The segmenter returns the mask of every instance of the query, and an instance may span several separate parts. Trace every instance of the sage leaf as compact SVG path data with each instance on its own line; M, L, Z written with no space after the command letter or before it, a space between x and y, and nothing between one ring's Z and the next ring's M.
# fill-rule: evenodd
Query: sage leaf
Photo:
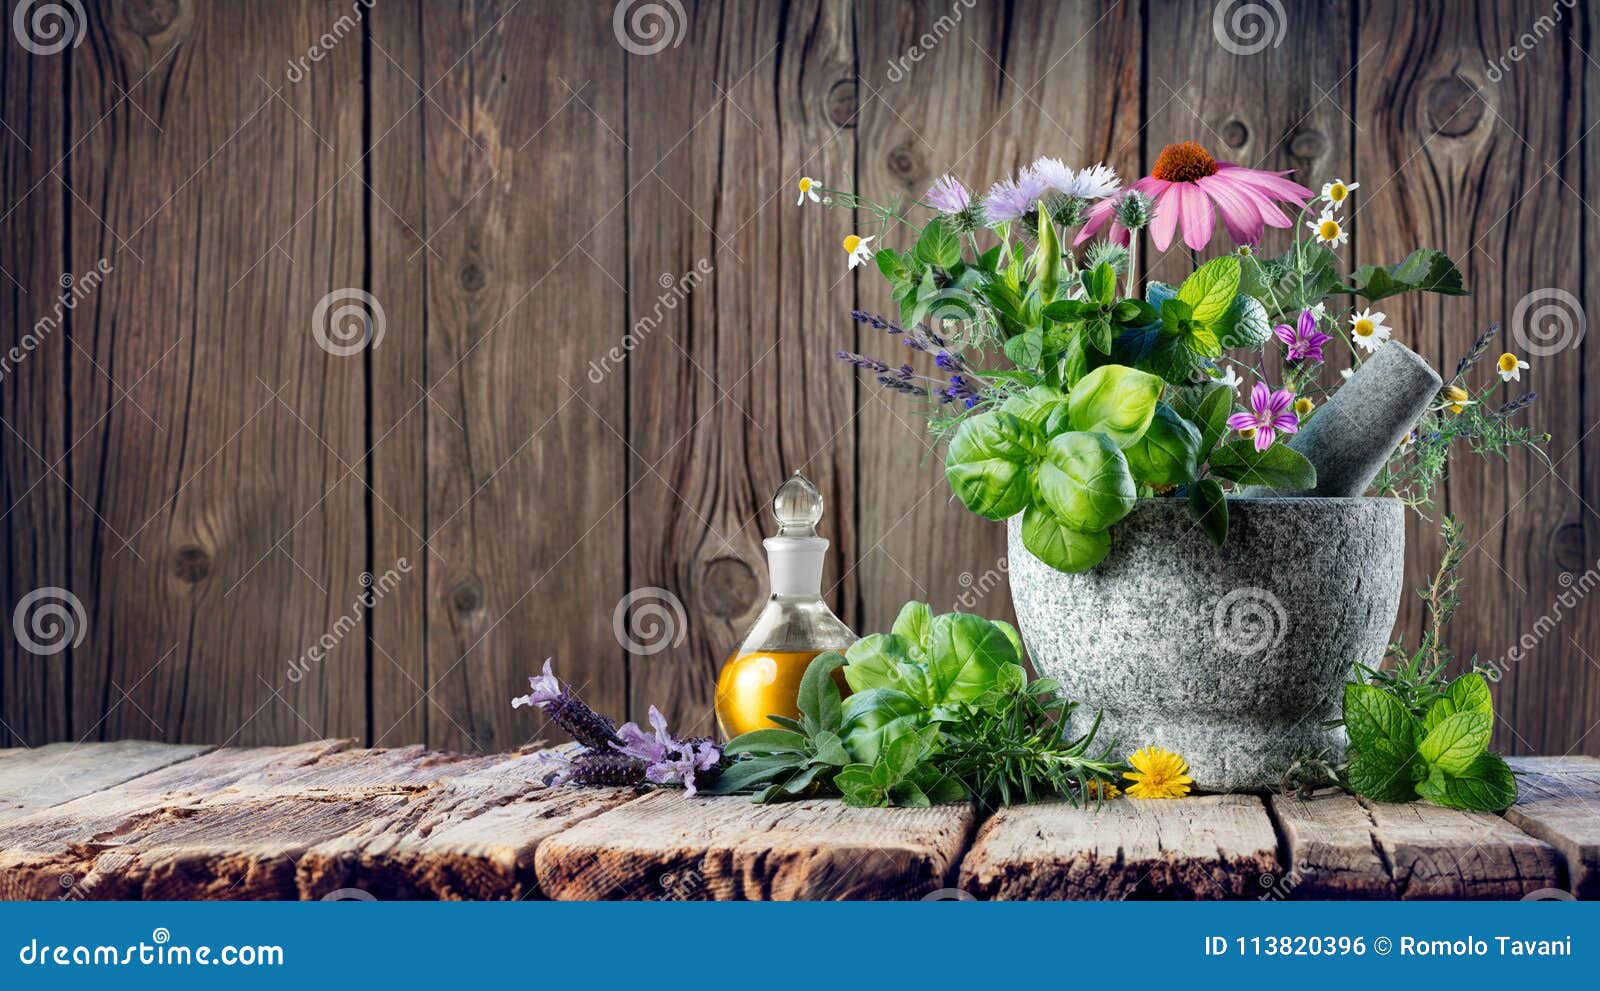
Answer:
M832 672L845 664L845 657L833 651L818 655L808 664L800 683L797 702L807 734L813 737L826 730L837 732L841 726L841 701L840 692L832 677Z
M1257 484L1284 489L1312 489L1316 484L1315 469L1303 454L1281 443L1275 443L1264 451L1256 451L1251 440L1240 440L1217 447L1209 456L1208 463L1212 474L1243 484Z

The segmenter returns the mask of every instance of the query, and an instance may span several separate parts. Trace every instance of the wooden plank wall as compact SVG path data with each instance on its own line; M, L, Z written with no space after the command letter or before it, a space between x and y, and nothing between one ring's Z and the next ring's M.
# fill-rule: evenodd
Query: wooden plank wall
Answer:
M872 0L622 2L331 0L227 4L186 0L159 6L90 2L63 51L10 34L0 46L0 347L21 346L66 291L74 303L0 379L5 619L34 591L64 589L83 607L82 637L43 657L0 637L0 744L131 737L232 744L288 743L335 735L484 752L516 747L541 731L506 702L547 655L602 708L639 717L650 703L703 732L716 667L761 605L770 490L802 467L828 496L829 601L857 629L881 629L906 597L1007 616L1002 531L952 506L912 411L835 366L834 349L886 350L846 312L887 303L874 276L848 274L837 246L852 220L790 199L799 175L857 185L880 199L917 194L947 168L981 185L1044 153L1139 174L1166 142L1192 137L1245 164L1361 180L1349 256L1389 262L1423 242L1461 258L1473 298L1404 300L1388 307L1400 338L1446 367L1487 322L1510 320L1531 293L1569 301L1569 341L1600 296L1581 259L1600 252L1600 212L1587 202L1600 162L1595 0L1282 4L1140 0ZM1536 629L1539 643L1497 688L1510 752L1600 753L1600 620L1580 604L1541 624L1600 555L1600 403L1585 385L1597 350L1585 341L1535 358L1527 383L1542 394L1531 422L1553 433L1554 473L1525 459L1460 467L1443 500L1472 535L1455 649L1493 659ZM368 322L315 325L319 303L345 289L369 293ZM1419 520L1409 541L1412 583L1430 570L1438 543ZM1400 625L1414 635L1422 613L1408 601Z

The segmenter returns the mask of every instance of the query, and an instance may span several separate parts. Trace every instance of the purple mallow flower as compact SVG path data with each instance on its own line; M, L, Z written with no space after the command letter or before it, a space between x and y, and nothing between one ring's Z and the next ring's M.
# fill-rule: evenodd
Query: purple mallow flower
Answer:
M713 771L723 758L720 749L708 740L679 741L670 736L664 715L652 705L649 710L649 720L654 732L647 733L632 721L624 725L616 732L620 742L611 744L619 753L646 762L645 779L656 784L681 784L688 796L696 793L695 775Z
M1259 382L1253 387L1250 397L1251 412L1234 414L1225 421L1228 427L1240 432L1247 437L1254 436L1254 446L1257 451L1265 451L1274 441L1277 434L1293 434L1298 431L1299 421L1292 408L1295 397L1288 389L1271 390L1264 382Z
M953 176L946 174L935 181L926 194L927 201L934 209L947 214L956 214L967 209L971 204L971 196L967 189Z
M1301 361L1308 360L1319 363L1324 362L1323 345L1332 340L1332 336L1318 331L1316 314L1309 308L1303 310L1294 329L1286 324L1275 325L1274 332L1287 349L1286 358L1292 361Z

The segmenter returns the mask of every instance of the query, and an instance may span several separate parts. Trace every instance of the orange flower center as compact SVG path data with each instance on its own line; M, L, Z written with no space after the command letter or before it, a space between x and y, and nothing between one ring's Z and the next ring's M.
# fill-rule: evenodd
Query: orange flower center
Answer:
M1159 154L1151 174L1154 178L1171 182L1194 182L1201 178L1215 174L1218 170L1217 162L1202 146L1192 140L1179 143L1169 144Z

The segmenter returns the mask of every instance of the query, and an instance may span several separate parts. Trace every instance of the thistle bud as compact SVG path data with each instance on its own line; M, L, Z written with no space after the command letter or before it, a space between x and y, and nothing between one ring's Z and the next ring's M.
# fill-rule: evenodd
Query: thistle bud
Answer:
M1153 217L1154 199L1145 193L1135 190L1130 190L1117 200L1112 208L1115 222L1131 231L1141 230L1149 225Z

